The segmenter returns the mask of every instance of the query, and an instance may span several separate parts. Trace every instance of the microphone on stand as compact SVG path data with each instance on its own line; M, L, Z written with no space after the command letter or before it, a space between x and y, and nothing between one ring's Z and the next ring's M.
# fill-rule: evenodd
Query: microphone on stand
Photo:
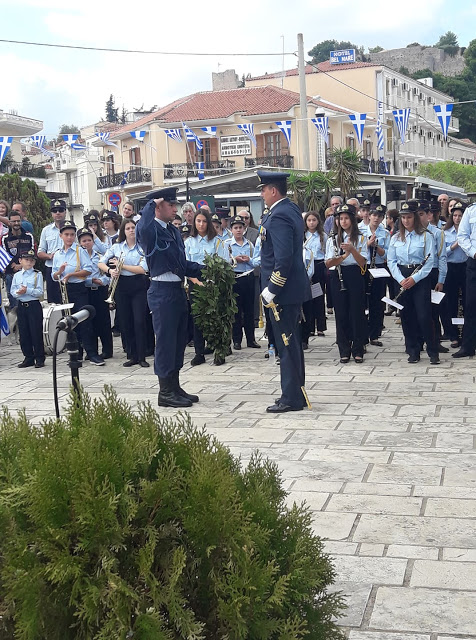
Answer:
M77 312L69 316L66 316L59 320L55 328L65 331L70 331L74 330L77 325L82 322L90 318L94 318L96 314L96 311L94 307L90 305L86 305Z

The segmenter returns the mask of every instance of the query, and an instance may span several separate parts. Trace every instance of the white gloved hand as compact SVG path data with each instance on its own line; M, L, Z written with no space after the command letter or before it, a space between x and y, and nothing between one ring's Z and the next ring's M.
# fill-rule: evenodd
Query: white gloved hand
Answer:
M275 295L275 294L270 292L267 286L261 293L262 298L264 299L267 304L269 304L274 299Z

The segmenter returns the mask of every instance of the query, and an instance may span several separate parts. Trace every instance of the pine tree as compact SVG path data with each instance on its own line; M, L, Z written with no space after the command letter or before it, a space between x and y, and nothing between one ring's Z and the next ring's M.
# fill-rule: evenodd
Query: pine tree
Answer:
M119 118L118 117L118 111L119 109L115 107L115 99L112 93L106 103L106 121L113 123L117 123Z
M35 239L38 240L42 230L45 225L51 222L50 202L45 194L41 192L35 181L27 179L23 179L16 173L12 174L5 174L0 177L0 199L6 200L11 206L17 201L23 202L26 206L28 220L33 224Z

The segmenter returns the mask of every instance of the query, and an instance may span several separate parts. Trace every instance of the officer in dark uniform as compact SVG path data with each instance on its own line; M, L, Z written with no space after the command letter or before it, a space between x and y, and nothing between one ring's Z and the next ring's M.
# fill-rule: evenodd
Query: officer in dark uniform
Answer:
M201 265L186 260L184 246L180 231L172 223L177 212L176 187L169 187L151 193L148 197L149 201L144 208L136 229L136 238L145 255L151 279L147 297L153 323L156 340L154 370L159 379L160 390L158 398L159 406L179 407L188 407L199 400L198 396L186 393L179 385L179 372L183 365L187 336L188 308L184 285L184 276L199 278L201 274Z
M260 229L261 243L261 294L265 304L276 304L279 317L278 321L273 312L269 314L280 356L281 384L282 394L275 404L267 408L268 413L279 413L302 410L306 400L303 392L305 375L301 336L300 319L302 303L311 298L310 285L302 257L302 240L304 232L304 225L301 212L297 206L286 197L288 173L257 171L260 182L261 195L268 210L263 216Z

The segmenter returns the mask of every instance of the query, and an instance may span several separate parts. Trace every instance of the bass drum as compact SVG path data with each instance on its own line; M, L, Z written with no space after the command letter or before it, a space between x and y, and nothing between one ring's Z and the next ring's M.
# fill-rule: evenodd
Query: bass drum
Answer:
M43 336L45 352L48 355L52 355L54 338L58 321L64 316L64 310L72 308L74 304L70 303L66 305L61 305L53 304L43 307ZM57 342L57 353L60 353L64 349L67 335L65 331L60 331Z

